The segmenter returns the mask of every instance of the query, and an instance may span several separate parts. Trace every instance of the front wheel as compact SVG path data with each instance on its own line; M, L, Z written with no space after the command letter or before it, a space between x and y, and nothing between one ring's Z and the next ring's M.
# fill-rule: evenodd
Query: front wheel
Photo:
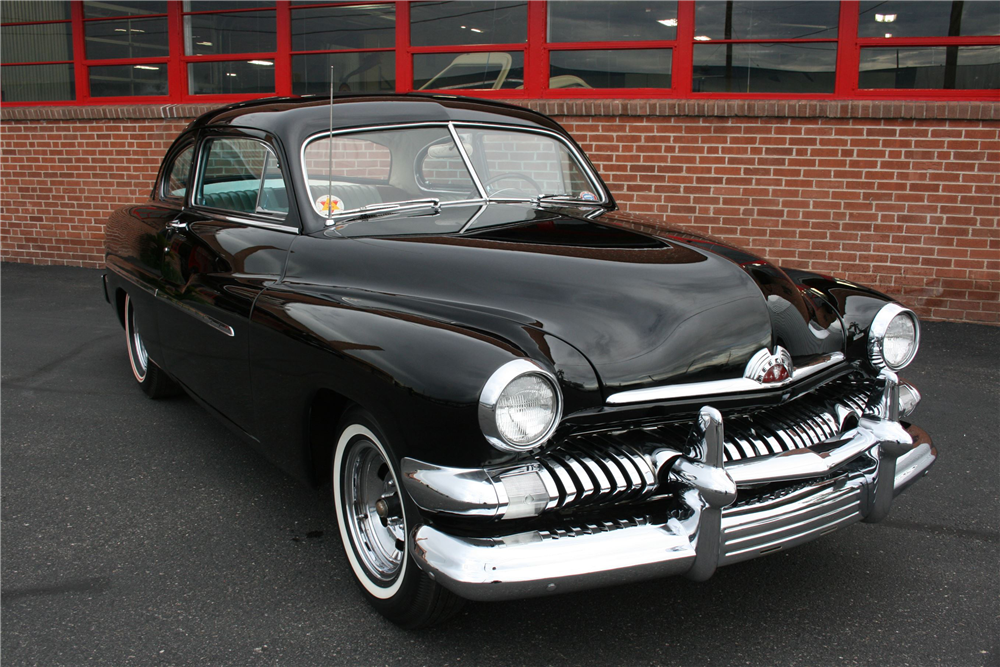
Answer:
M179 388L149 357L141 334L135 322L134 309L130 296L126 295L124 306L124 315L128 354L133 375L143 391L151 398L155 399L170 396L179 393Z
M385 617L404 628L415 629L437 624L452 616L461 608L464 601L434 582L418 568L409 553L407 535L411 526L407 518L417 516L399 482L398 466L385 437L372 416L361 409L351 409L340 424L333 460L333 489L336 514L346 555L357 582L370 604Z

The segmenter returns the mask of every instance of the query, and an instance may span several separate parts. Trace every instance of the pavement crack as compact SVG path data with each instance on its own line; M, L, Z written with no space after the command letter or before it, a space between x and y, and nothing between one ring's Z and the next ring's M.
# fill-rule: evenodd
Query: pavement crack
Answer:
M109 577L92 577L87 579L72 580L48 586L40 586L16 588L6 588L0 591L0 603L5 604L11 601L28 597L51 595L59 595L71 593L84 593L88 592L101 593L105 591L110 587L111 581Z

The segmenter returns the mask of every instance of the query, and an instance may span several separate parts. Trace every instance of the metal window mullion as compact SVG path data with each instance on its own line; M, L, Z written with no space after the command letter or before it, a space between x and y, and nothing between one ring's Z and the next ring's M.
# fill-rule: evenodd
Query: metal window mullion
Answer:
M480 195L484 200L488 200L488 195L470 159L458 134L453 122L448 122L448 128L460 154L475 184Z

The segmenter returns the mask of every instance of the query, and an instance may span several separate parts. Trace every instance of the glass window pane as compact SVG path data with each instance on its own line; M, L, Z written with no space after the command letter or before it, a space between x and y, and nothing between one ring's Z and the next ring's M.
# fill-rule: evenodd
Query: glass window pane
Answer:
M296 10L291 13L292 37L292 51L356 49L392 48L395 44L395 7L390 5L358 5L342 7L331 7Z
M766 93L777 92L800 93L833 93L835 82L836 43L786 44L763 43L757 44L696 44L694 50L693 92L713 92Z
M67 20L71 19L70 3L66 1L39 2L38 0L1 0L0 5L0 19L4 23L15 23L37 21L52 21Z
M620 50L554 51L550 52L550 89L561 88L671 88L671 49L655 50Z
M274 11L194 15L185 17L185 26L189 36L186 45L186 54L193 55L272 52L276 50L276 27Z
M413 56L414 79L414 89L419 90L429 89L438 90L489 89L498 89L523 88L523 78L524 56L523 52L481 52L479 53L447 54L417 54Z
M838 34L839 12L839 3L827 1L776 1L728 0L724 2L713 0L704 0L696 3L695 13L695 39L706 37L710 39L805 39L836 38Z
M257 212L278 214L285 215L288 211L288 199L284 181L281 170L275 155L269 151L266 158L262 180L262 187L257 205Z
M158 14L167 14L167 2L163 0L158 1L152 0L114 0L112 1L84 1L83 6L84 18L96 18Z
M294 94L313 94L328 95L330 90L330 66L334 67L335 88L336 92L395 92L395 52L363 52L299 55L292 57L292 89Z
M446 202L477 197L475 185L446 127L427 127L365 132L319 138L307 144L303 156L303 165L314 209L321 215L354 209L373 204L398 202L435 196Z
M274 0L254 1L256 0L184 0L183 8L185 12L219 11L245 9L257 9L262 8L275 7L276 3Z
M419 2L410 4L411 20L411 43L415 46L435 46L461 44L510 44L527 42L527 0L510 2L470 2L466 1L444 2Z
M1000 46L975 46L971 47L928 47L866 48L861 51L859 79L859 89L1000 89Z
M56 101L74 100L75 96L74 72L72 63L58 65L9 66L3 67L0 79L0 98L4 102Z
M3 63L73 61L71 23L46 24L5 26L0 29L0 59Z
M568 0L549 1L548 8L548 42L671 40L676 39L677 5L675 1L653 1L639 2L628 0L612 2L600 2Z
M255 212L261 183L261 178L268 152L263 143L251 139L227 138L225 139L214 139L207 143L207 155L204 160L204 173L202 177L197 199L198 205L247 213Z
M163 96L168 94L167 63L151 64L89 67L90 94L94 97L139 96Z
M168 197L184 198L186 194L189 183L194 150L193 144L181 151L176 157L170 168L163 194Z
M85 23L86 56L92 60L161 57L169 56L167 18L113 20L89 22Z
M980 0L960 2L929 0L882 0L877 2L861 1L859 9L859 37L979 36L986 35L1000 35L1000 3Z
M532 197L540 195L566 195L575 197L584 192L591 192L592 188L579 165L564 145L552 138L523 132L484 130L472 130L469 135L475 135L476 139L470 142L473 146L482 146L485 170L479 175L490 197ZM463 135L463 145L467 141Z
M192 94L253 94L274 92L274 67L271 61L229 61L225 62L189 63L189 89Z

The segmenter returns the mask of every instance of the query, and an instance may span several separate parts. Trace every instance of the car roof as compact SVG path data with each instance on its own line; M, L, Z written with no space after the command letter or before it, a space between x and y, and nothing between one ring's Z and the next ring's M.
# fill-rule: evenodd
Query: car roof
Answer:
M410 93L387 95L335 95L333 99L333 130L398 124L412 122L487 122L541 128L566 133L554 120L535 111L505 103L464 97ZM191 123L190 128L235 127L254 129L272 133L292 145L299 143L307 136L330 129L330 96L304 96L300 97L274 97L233 104L206 113Z

